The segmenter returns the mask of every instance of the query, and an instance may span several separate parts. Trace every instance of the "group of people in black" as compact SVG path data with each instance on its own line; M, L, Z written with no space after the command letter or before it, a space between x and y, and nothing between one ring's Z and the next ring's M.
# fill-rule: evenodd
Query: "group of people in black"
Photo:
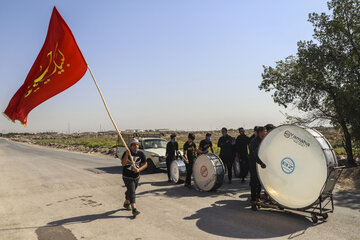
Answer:
M232 173L234 161L238 162L240 166L240 176L242 184L250 171L251 200L251 204L252 210L257 210L257 206L260 201L261 185L256 168L256 164L260 164L261 168L266 168L266 164L262 162L258 155L260 144L265 135L276 127L272 124L268 124L265 126L255 126L253 135L249 137L245 134L245 130L243 128L239 128L239 134L236 139L235 139L227 134L227 129L225 128L222 129L222 136L219 140L218 145L221 149L220 153L220 157L223 161L227 168L229 184L232 180Z
M240 162L240 176L242 184L250 171L251 201L252 209L257 211L257 206L260 200L261 185L256 168L257 163L263 168L267 167L261 160L258 155L259 145L268 132L275 128L272 124L267 124L265 127L254 127L254 134L250 137L246 136L244 128L239 128L239 134L236 139L229 135L226 128L221 129L222 136L219 138L217 146L220 148L220 157L227 169L228 177L228 183L231 184L234 161ZM147 164L144 153L139 150L139 141L136 139L132 139L128 148L121 158L123 169L123 180L127 189L125 196L124 208L132 211L134 217L141 213L136 208L135 197L135 193L140 177L140 172L147 168ZM206 154L210 151L214 154L213 144L211 138L211 133L206 134L205 139L201 140L198 149L194 141L196 136L192 133L189 133L188 138L183 147L183 157L186 167L187 173L185 183L185 187L191 188L191 183L192 167L197 155ZM176 138L176 134L172 134L166 148L166 160L168 180L171 183L170 174L170 166L172 161L180 155L179 148Z
M205 139L201 140L200 144L198 149L196 146L195 141L195 136L192 132L188 134L188 139L185 143L183 147L183 157L186 168L186 174L185 187L191 188L191 179L193 164L195 159L197 155L204 154L208 154L209 148L213 154L214 151L211 139L211 134L209 133L206 134ZM170 171L171 171L170 167L171 163L174 159L179 157L179 151L178 144L176 140L176 134L172 134L170 137L170 141L167 143L166 152L166 162L167 168L168 182L171 182L170 175Z
M232 184L232 177L234 162L237 161L240 166L240 175L241 181L243 184L250 171L251 201L252 209L257 210L257 206L260 200L261 185L256 168L256 164L259 164L262 168L266 168L266 166L258 156L259 145L268 132L275 128L273 124L268 124L265 126L255 126L253 135L249 137L245 134L244 128L239 128L239 135L235 138L229 135L226 128L221 129L222 136L219 138L217 146L220 148L220 157L226 167L228 176L228 183ZM198 150L195 143L194 144L195 136L193 133L189 133L187 142L184 144L183 151L184 162L186 166L187 174L185 182L185 186L191 188L191 182L192 168L196 155L206 154L210 151L214 154L213 144L211 140L211 134L207 132L205 139L201 140ZM166 154L168 181L171 182L170 175L170 165L173 160L178 157L179 149L176 139L176 134L171 134L171 140L167 143Z

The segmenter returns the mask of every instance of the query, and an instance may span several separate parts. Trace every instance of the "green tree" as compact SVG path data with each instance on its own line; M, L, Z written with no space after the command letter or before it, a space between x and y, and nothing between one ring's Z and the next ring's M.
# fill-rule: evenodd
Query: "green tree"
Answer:
M327 3L331 14L321 13L310 13L308 21L312 23L314 27L313 41L298 41L298 53L276 63L276 67L264 66L264 71L262 75L263 80L259 88L268 92L273 92L273 101L285 107L292 105L306 114L303 120L308 123L317 120L327 120L342 130L344 139L344 147L347 153L349 163L354 164L352 141L354 137L360 139L360 13L360 5L359 0L333 0Z

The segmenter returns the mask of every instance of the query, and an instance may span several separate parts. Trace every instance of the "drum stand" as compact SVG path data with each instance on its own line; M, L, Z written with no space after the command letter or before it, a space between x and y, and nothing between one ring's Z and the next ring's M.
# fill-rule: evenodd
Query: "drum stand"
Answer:
M332 193L328 193L326 196L322 195L318 198L317 202L309 208L308 209L304 209L303 212L309 213L311 214L311 218L314 224L318 222L318 216L322 217L325 221L328 217L328 213L333 213L334 210L333 195Z
M328 213L333 213L334 211L333 195L332 192L345 166L340 167L336 167L331 170L323 187L320 195L316 202L309 207L301 209L297 209L287 208L284 206L282 206L274 201L269 201L261 203L257 206L261 207L277 209L279 210L303 214L305 213L310 214L311 219L313 223L317 223L319 219L318 220L319 215L325 221L328 217Z

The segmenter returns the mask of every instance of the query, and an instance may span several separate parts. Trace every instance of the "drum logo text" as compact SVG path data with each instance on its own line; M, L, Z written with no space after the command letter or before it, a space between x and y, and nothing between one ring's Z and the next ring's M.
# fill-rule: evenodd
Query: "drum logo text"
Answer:
M305 147L309 147L310 145L311 144L306 141L307 140L302 139L294 134L288 130L287 129L284 133L284 137L286 138L290 138L291 139L296 143L301 146Z
M295 168L295 163L291 158L287 157L286 157L281 160L281 167L283 172L287 174L290 174L294 172Z
M207 177L208 173L207 167L206 166L202 166L200 169L200 173L204 178Z

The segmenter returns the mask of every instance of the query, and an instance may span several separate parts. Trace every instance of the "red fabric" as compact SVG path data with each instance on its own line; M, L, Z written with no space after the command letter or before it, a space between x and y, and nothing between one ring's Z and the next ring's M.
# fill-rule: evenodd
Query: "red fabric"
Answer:
M29 112L43 102L70 87L80 80L87 70L87 64L80 50L70 29L55 7L54 7L50 21L47 35L43 46L27 76L23 84L11 99L4 113L13 121L18 120L23 124L26 125Z

